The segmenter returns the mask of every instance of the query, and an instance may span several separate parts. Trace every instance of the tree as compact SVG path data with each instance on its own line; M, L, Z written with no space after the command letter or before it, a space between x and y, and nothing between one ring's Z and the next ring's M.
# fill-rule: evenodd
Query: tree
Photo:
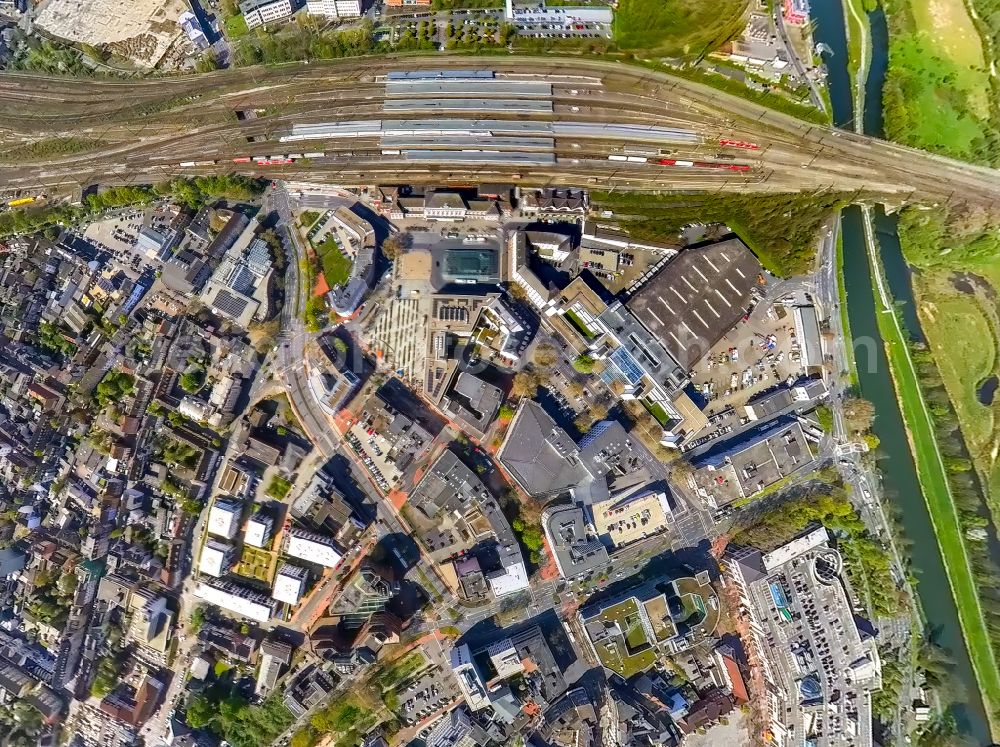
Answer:
M574 359L572 363L573 368L577 371L584 374L592 374L595 369L595 360L590 356L586 354L581 354Z
M381 249L383 256L390 261L394 261L407 250L412 240L409 234L405 233L397 233L389 235L383 242Z
M588 411L583 411L574 419L574 427L581 433L586 433L593 426L595 419L593 415Z
M348 347L344 340L339 337L333 337L333 346L336 351L342 354L346 354L348 350Z
M511 391L512 395L519 398L525 397L532 398L535 396L540 385L540 378L535 372L529 371L521 371L515 375Z
M556 350L551 344L544 343L536 346L533 352L532 360L536 366L545 369L551 368L555 364L558 359L558 354Z
M198 367L191 367L180 376L180 385L183 390L190 394L195 394L204 386L205 378L205 369Z
M196 695L188 704L185 716L185 720L188 726L197 729L202 729L207 727L212 723L216 716L216 708L206 695Z
M852 433L862 433L868 431L871 427L875 417L875 408L872 403L859 397L846 397L842 406L843 417L848 428Z
M578 397L582 396L585 390L584 386L580 382L574 381L570 381L566 388L566 393L573 397Z
M506 289L513 299L520 302L526 302L528 299L527 294L523 287L516 283L508 283Z
M678 458L670 466L670 477L676 481L686 481L694 474L694 468L689 460L682 458Z
M190 618L190 628L193 633L198 633L204 624L205 620L205 611L203 605L197 605L192 612Z

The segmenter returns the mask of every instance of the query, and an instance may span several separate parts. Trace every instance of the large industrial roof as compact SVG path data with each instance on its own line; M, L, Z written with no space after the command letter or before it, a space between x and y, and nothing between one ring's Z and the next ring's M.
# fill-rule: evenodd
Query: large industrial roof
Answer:
M626 303L627 308L652 332L656 335L677 362L686 370L690 370L743 316L751 301L751 292L762 272L760 262L737 237L717 243L684 250L655 276L639 288Z

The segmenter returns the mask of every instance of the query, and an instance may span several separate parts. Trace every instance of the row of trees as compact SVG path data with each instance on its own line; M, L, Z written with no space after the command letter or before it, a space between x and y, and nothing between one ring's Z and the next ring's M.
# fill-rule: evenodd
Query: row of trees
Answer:
M49 207L17 209L0 213L0 236L33 233L48 227L76 225L108 210L128 205L144 205L162 197L170 197L196 209L216 199L226 199L236 201L247 201L260 194L265 186L265 181L234 174L230 175L202 176L189 179L177 178L153 186L145 185L111 187L101 192L87 195L82 206L58 205Z
M646 195L622 192L593 192L590 197L595 206L627 217L622 224L634 237L668 242L675 241L682 227L688 224L714 221L728 225L753 249L766 269L780 276L807 274L814 261L817 236L832 214L844 206L851 196L833 192L822 191L811 194L788 194L760 195L756 194Z
M964 540L971 563L986 624L995 655L1000 656L1000 566L991 555L986 539L990 523L990 502L970 460L960 428L958 418L931 353L923 343L911 343L911 354L924 397L932 416L937 443L941 452L951 493L965 534Z

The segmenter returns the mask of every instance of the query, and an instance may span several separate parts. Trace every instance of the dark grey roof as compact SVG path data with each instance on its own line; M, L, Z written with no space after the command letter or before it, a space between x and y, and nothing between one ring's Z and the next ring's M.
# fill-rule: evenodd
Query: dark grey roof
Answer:
M589 477L582 465L576 445L566 432L558 426L538 404L528 400L522 400L499 453L499 460L524 490L534 496L553 494L567 490Z
M762 273L762 266L745 244L736 237L714 244L686 249L634 293L626 305L647 328L659 338L675 360L686 370L690 370L741 318L751 302L751 293Z

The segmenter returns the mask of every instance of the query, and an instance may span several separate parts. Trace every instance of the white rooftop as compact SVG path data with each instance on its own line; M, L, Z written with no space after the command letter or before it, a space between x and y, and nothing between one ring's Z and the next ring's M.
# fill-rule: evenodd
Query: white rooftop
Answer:
M240 506L236 503L224 500L215 500L210 511L208 521L208 532L231 540L236 535L239 525Z
M260 622L265 622L269 620L271 613L271 606L263 601L268 598L246 589L246 596L234 593L221 588L204 583L199 583L195 593L198 598L247 618ZM258 596L262 601L257 601Z
M205 543L202 549L199 565L200 572L213 576L218 577L222 576L228 569L227 555L232 548L228 545L214 540L210 540Z
M244 537L244 542L256 547L263 547L268 540L272 525L270 517L251 517L248 521Z
M495 596L500 597L521 591L527 589L529 585L527 573L523 562L517 562L505 567L505 573L489 577L488 581Z
M762 563L765 569L770 571L788 562L798 556L808 551L825 544L829 541L829 535L827 529L821 526L805 535L798 537L769 553L762 555Z
M343 556L336 548L332 541L318 535L293 534L290 537L286 551L289 556L305 560L331 568L338 565Z
M276 575L272 592L272 597L279 601L294 605L299 602L303 594L305 583L305 574L304 569L286 565L281 568Z

